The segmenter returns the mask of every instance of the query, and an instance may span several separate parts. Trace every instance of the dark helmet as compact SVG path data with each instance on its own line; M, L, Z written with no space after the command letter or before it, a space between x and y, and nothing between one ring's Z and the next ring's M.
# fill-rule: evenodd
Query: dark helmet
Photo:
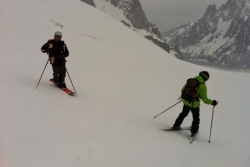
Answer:
M199 73L199 77L200 76L205 80L203 81L207 81L208 80L210 76L208 72L206 71L202 71Z

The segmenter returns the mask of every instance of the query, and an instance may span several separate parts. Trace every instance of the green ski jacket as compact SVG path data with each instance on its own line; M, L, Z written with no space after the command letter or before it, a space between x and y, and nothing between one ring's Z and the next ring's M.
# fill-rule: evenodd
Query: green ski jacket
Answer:
M199 88L197 92L196 96L202 100L205 104L212 104L212 100L210 99L208 99L207 94L207 86L206 86L204 81L202 77L200 76L195 76L197 77L193 77L198 80L200 84L199 83ZM200 101L198 100L193 102L189 102L189 101L183 99L183 103L188 106L192 108L196 108L200 106ZM184 90L186 85L184 85L181 91L182 93L183 91Z

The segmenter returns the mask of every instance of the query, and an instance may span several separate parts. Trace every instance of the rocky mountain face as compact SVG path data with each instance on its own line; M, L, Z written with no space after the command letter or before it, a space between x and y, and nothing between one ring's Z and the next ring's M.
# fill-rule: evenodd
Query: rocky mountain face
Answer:
M139 0L110 0L111 5L112 4L116 7L123 11L124 16L129 20L134 28L141 29L145 29L153 26L150 24L145 15L144 11L143 11ZM109 0L105 0L108 1L110 1Z
M195 63L205 65L212 66L220 68L233 69L250 69L250 50L249 52L250 44L250 0L229 0L217 10L215 5L209 5L202 18L195 22L185 25L179 27L161 34L168 42L171 47L178 46L183 54L182 59Z
M166 51L169 52L170 49L168 45L165 41L161 40L161 34L155 24L149 22L142 8L141 4L139 0L81 0L81 1L91 5L96 8L101 10L115 19L122 23L126 26L129 27L135 31L139 34L150 40L155 44L162 48Z
M90 5L94 7L96 7L96 6L93 0L79 0Z

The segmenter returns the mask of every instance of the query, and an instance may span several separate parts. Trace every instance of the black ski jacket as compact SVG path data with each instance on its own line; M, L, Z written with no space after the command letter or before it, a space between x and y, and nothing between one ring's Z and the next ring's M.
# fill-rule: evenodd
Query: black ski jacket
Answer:
M65 43L63 42L65 41L58 41L58 42L53 39L51 39L41 47L41 51L44 53L48 53L49 55L50 60L51 64L56 66L65 65L66 60L64 58L69 56L69 52Z

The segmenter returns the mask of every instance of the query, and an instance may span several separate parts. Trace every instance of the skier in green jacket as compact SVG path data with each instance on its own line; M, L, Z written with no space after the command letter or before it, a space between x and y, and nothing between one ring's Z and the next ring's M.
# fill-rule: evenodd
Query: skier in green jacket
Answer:
M199 73L199 76L196 76L195 79L196 79L200 82L199 87L196 96L197 97L195 101L194 102L190 102L184 99L182 100L183 102L184 103L182 112L180 113L173 126L172 129L175 130L181 129L180 125L181 125L185 117L189 114L190 110L191 110L193 116L193 120L191 128L191 136L193 136L198 132L200 120L200 113L199 115L200 109L199 110L200 104L200 99L206 104L214 105L214 107L217 103L217 101L215 100L208 99L207 94L207 87L205 84L205 83L209 78L209 74L207 71L203 71ZM185 84L181 91L182 93L185 88L186 85Z

